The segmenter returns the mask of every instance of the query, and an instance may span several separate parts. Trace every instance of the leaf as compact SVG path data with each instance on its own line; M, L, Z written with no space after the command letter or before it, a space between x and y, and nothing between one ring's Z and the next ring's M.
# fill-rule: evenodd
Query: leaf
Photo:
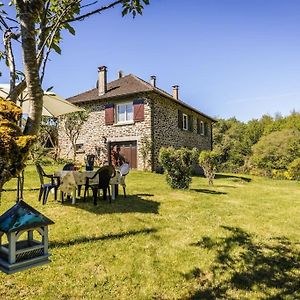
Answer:
M54 86L50 86L52 87L47 88L46 92L48 92L53 91L51 90L55 87Z
M51 47L52 48L53 48L56 53L61 54L61 49L57 44L53 43Z
M65 24L64 28L65 26L65 30L66 29L73 35L75 35L75 30L72 26L67 23L68 24Z

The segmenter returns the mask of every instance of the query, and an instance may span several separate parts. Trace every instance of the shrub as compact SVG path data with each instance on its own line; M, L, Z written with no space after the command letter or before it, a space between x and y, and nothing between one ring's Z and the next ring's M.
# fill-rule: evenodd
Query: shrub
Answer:
M298 158L293 161L293 162L289 164L287 173L288 179L299 180L300 180L300 158Z
M208 180L209 185L213 185L213 181L215 174L215 170L217 166L218 160L218 155L216 152L212 151L204 150L206 151L202 151L199 156L199 163L202 168L203 168L205 176Z
M177 189L187 189L191 182L191 175L192 163L195 158L197 151L196 149L190 150L186 148L181 148L176 151L173 147L165 148L164 147L160 149L159 160L160 163L163 167L166 172L166 176L167 182L172 188Z
M273 132L266 136L263 136L259 141L253 148L253 154L251 158L251 163L252 167L268 171L268 172L272 173L272 170L279 170L283 171L287 170L287 166L295 159L300 156L300 132L295 129L283 129L285 130Z

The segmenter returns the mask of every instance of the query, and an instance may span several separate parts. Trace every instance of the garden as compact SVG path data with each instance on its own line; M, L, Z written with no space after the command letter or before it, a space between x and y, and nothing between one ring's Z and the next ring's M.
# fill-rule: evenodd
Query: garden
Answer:
M74 205L67 201L63 203L53 200L52 194L44 207L38 199L39 180L34 166L28 166L25 170L25 186L24 197L27 202L56 223L49 227L49 250L52 263L10 275L0 273L0 299L20 298L25 299L68 299L72 298L105 299L213 299L217 298L236 299L292 299L299 298L300 254L299 237L300 190L298 181L278 180L248 175L216 174L213 186L208 186L207 179L202 177L194 177L188 190L175 190L169 187L165 179L165 175L139 171L132 171L128 176L127 199L121 195L110 204L106 201L100 201L96 207L88 197L86 202L80 200ZM5 185L2 195L1 214L14 204L16 199L15 179ZM52 173L62 166L55 165L44 167L48 173Z

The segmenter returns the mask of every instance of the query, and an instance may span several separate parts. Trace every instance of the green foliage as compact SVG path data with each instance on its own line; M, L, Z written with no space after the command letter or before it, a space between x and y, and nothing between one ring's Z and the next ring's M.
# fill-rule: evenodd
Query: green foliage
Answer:
M286 170L288 165L295 159L300 156L300 132L295 129L284 129L284 130L272 132L272 133L261 138L259 142L253 147L253 154L250 161L251 165L256 168L263 169L269 172L273 169L278 170Z
M204 150L206 151L201 151L200 155L199 156L199 163L202 168L203 168L205 176L208 180L209 185L213 185L213 180L215 175L215 171L218 164L218 155L216 152L212 151Z
M151 137L143 136L141 139L141 144L140 151L142 156L143 162L143 166L144 170L145 170L151 166L151 158L152 142L150 138Z
M58 126L59 124L56 118L49 117L43 116L42 120L39 133L37 137L37 141L31 150L31 157L33 161L43 164L43 162L46 158L44 157L48 156L47 160L53 161L57 161L59 156L58 133ZM49 148L48 144L52 145Z
M88 111L78 111L80 112L76 112L68 114L62 117L61 120L62 121L64 125L65 131L71 143L73 151L73 161L77 160L76 159L76 143L80 134L83 124L87 121L88 117Z
M228 170L234 172L238 172L240 167L244 165L245 158L249 152L249 146L248 148L244 137L245 135L246 127L243 123L233 118L226 120L220 120L214 125L213 130L213 147L216 152L219 153L219 159L220 165L219 170Z
M297 145L286 146L292 148L286 149L285 145L281 146L281 144L275 142L276 138L271 134L285 130L296 133L300 131L300 114L296 112L292 112L288 117L282 117L279 113L273 118L267 115L262 116L259 120L253 119L246 123L241 122L233 118L226 120L221 119L214 125L213 134L214 149L219 155L218 171L241 172L250 172L257 175L270 176L277 178L283 178L287 176L283 175L287 168L287 164L291 162L297 153ZM266 150L271 152L265 156L259 152ZM284 139L283 134L279 134L279 137ZM267 144L271 141L270 148ZM283 172L279 172L281 169Z
M21 115L21 109L16 105L12 102L0 98L0 196L1 194L2 185L8 180L19 173L25 166L25 161L29 153L30 149L36 140L36 136L28 135L22 135L21 128L17 124L18 121Z
M162 147L159 154L159 161L161 165L162 165L166 172L166 178L168 183L172 188L177 189L187 189L191 182L191 174L192 164L196 157L197 153L197 149L190 150L186 148L175 149L171 147L166 148Z
M297 158L289 164L288 169L287 175L288 179L299 180L300 180L300 158Z

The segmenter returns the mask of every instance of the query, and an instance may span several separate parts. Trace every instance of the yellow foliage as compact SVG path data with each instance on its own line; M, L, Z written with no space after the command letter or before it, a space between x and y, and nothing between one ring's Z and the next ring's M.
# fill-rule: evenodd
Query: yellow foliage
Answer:
M4 99L0 97L0 119L4 119L16 123L20 118L22 114L22 109L12 102Z
M21 109L17 105L10 101L6 100L0 98L0 154L1 158L0 163L0 177L2 176L8 178L17 174L23 169L25 165L24 163L29 153L31 147L36 140L36 136L28 135L23 135L21 128L17 124L17 123L21 116Z

